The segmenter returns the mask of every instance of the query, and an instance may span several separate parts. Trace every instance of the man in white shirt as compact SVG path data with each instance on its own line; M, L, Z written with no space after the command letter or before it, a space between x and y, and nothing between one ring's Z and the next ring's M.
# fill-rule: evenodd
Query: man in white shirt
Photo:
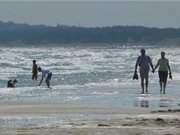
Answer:
M40 67L38 69L39 72L42 72L42 76L41 80L39 84L39 87L41 85L43 80L44 80L45 77L46 79L46 83L48 88L50 88L50 81L52 76L52 72L48 71L50 70L45 70Z

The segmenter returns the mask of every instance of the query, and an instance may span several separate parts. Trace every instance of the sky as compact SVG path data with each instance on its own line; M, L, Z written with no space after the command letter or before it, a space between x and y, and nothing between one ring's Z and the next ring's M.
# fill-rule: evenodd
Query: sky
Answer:
M89 27L121 25L131 25L153 27L158 27L162 28L167 27L171 27L180 28L180 1L167 1L163 0L157 1L148 0L134 1L136 0L129 1L115 0L117 1L109 0L96 0L92 1L88 0L81 1L73 0L62 1L62 0L51 1L43 0L36 1L24 0L18 1L12 0L8 0L4 1L0 0L0 21L12 21L18 23L38 24L42 24L56 26L57 24L66 25L72 25Z

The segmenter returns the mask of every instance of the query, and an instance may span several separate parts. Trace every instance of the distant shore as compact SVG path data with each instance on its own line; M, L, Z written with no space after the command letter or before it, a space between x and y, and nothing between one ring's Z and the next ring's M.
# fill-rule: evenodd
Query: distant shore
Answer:
M180 29L178 28L156 28L140 26L115 25L115 26L92 27L71 26L63 25L52 26L40 25L36 25L22 24L11 22L6 22L0 21L0 27L1 31L0 36L0 43L20 43L33 44L37 43L41 44L54 43L106 43L142 43L140 44L146 43L155 44L159 43L166 44L170 44L179 45L180 41L179 36Z

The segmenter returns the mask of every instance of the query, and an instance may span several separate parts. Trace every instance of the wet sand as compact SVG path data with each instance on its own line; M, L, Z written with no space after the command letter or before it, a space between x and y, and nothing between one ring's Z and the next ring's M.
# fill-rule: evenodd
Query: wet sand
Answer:
M90 134L97 135L120 135L118 134L127 135L180 135L180 109L174 109L164 108L160 110L154 110L146 108L108 108L89 107L77 105L68 104L64 105L60 104L48 104L26 103L8 103L4 104L0 103L0 117L9 116L19 117L24 116L47 116L53 114L59 115L70 114L84 114L104 116L104 118L94 120L93 122L89 123L89 121L84 120L77 123L74 121L67 123L63 125L50 126L34 127L20 127L16 128L10 127L0 127L0 135L41 135L39 134L46 135L92 135ZM111 116L110 119L106 119L106 115ZM118 117L122 115L124 117ZM117 117L112 117L115 115Z
M86 104L86 106L75 104L55 104L37 103L0 103L0 116L5 115L37 115L48 114L52 114L57 113L55 114L74 113L79 113L98 114L103 114L101 115L108 114L140 114L149 113L150 111L150 109L136 108L120 108L104 107L88 106Z
M100 128L94 127L96 128L68 128L70 129L62 128L48 128L30 129L19 129L6 131L6 128L5 130L1 130L1 135L39 135L179 135L180 131L180 129L176 128L169 128L164 129L156 128L133 127L127 128L129 127L115 128Z

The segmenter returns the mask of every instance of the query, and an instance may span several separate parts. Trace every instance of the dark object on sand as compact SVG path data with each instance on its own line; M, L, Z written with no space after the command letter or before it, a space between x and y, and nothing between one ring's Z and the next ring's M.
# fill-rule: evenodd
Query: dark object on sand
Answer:
M133 79L134 80L138 80L138 76L137 72L134 72Z

